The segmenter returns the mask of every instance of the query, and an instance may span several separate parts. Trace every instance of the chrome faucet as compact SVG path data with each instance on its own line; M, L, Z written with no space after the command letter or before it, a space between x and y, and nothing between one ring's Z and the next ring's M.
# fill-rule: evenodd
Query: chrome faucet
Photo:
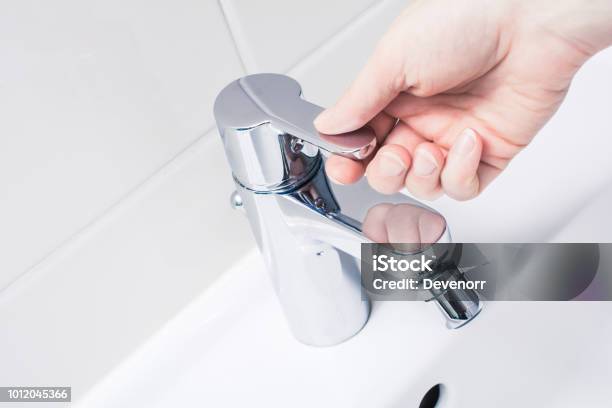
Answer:
M436 212L403 194L384 195L374 192L363 180L351 186L331 184L325 174L323 152L340 155L354 159L363 159L373 152L376 144L376 135L367 127L338 136L320 134L314 129L313 120L323 109L302 99L300 84L287 76L275 74L257 74L238 79L223 89L216 99L214 113L237 189L232 197L233 205L245 210L292 332L303 343L320 346L337 344L358 333L368 320L371 303L361 289L360 274L361 242L372 242L364 233L364 222L370 210L381 204L406 205L421 211ZM469 301L455 301L451 292L432 296L447 318L449 327L458 327L470 320L480 311L481 305L476 294L472 294ZM444 222L444 227L432 242L449 242L450 236Z

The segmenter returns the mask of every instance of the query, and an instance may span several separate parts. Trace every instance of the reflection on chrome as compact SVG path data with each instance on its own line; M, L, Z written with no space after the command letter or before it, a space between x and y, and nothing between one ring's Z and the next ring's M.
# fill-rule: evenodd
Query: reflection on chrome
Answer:
M289 77L273 74L259 74L245 77L229 84L219 95L215 103L215 117L237 188L232 203L246 212L291 329L300 341L313 345L333 345L350 338L364 326L369 316L370 301L362 296L360 281L361 242L417 242L395 249L412 253L422 251L435 242L449 242L450 236L443 217L424 205L400 194L387 196L376 193L363 181L350 186L331 185L325 175L322 151L359 159L371 154L376 142L374 132L366 127L342 136L320 135L311 122L323 109L302 99L300 85ZM452 289L434 297L452 327L458 327L475 316L472 312L481 308L477 295L469 306L453 302Z

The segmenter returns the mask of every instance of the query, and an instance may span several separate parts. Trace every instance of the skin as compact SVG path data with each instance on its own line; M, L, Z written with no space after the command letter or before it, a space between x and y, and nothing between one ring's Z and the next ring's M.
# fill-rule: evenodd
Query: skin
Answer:
M326 164L327 175L334 181L345 184L354 183L366 173L369 184L377 191L388 194L394 193L405 187L416 197L432 200L444 194L460 201L474 198L505 169L513 158L525 148L560 106L577 71L591 56L612 43L612 0L416 0L400 15L380 41L369 61L340 100L315 120L315 125L321 133L339 134L368 125L377 133L379 147L375 155L362 162L336 156L329 157Z
M394 243L395 249L411 252L420 250L423 246L438 242L446 229L446 222L442 216L422 208L407 204L400 204L382 203L371 208L366 215L363 224L363 233L374 242L383 243Z

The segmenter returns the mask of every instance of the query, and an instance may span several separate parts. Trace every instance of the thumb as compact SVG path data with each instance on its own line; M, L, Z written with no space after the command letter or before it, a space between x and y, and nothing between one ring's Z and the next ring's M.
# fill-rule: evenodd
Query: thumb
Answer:
M356 79L345 93L335 105L324 111L315 119L314 124L319 132L329 134L337 134L355 130L365 125L389 104L405 87L401 54L398 49L392 35L386 35L376 49Z

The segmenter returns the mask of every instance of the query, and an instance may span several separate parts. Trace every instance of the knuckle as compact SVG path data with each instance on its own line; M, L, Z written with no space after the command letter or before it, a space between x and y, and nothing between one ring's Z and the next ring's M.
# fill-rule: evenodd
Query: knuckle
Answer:
M429 81L420 81L411 87L411 93L418 97L429 97L434 95L437 93L434 84Z
M444 172L441 178L441 183L446 195L458 201L465 201L474 198L478 195L480 190L479 185L479 179L477 176L469 177L462 177L454 173Z
M428 180L428 181L417 180L411 177L407 177L405 182L405 186L408 191L417 198L432 201L440 197L444 193L440 187L438 180L434 182Z
M454 199L458 201L466 201L475 198L479 193L477 184L471 184L473 185L455 186L451 187L447 186L444 186L444 190L449 197Z

